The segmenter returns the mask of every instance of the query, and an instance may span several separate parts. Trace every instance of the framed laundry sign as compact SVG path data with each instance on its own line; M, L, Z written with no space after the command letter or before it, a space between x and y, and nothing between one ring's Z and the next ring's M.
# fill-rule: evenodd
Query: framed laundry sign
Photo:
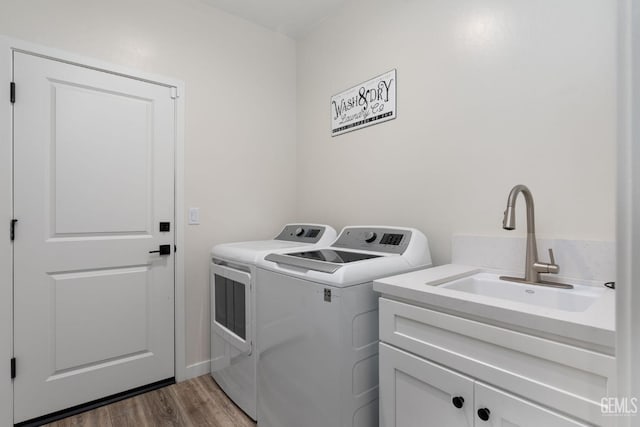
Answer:
M332 97L330 106L331 112L331 135L335 136L375 124L381 123L396 118L396 70L395 69L346 90Z

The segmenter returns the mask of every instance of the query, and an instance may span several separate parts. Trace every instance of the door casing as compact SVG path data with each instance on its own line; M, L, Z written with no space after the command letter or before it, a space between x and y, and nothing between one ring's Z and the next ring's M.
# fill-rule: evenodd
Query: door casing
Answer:
M12 218L13 190L12 134L13 130L12 108L9 99L9 83L13 78L13 51L20 51L80 66L176 88L177 94L175 124L175 240L177 248L175 255L175 374L177 382L187 379L185 314L184 227L184 121L185 85L183 81L167 77L156 75L42 46L0 35L0 97L0 425L13 425L13 386L10 376L10 360L13 354L13 293L12 289L13 273L12 245L10 241L9 224ZM19 88L17 88L16 102L19 102Z

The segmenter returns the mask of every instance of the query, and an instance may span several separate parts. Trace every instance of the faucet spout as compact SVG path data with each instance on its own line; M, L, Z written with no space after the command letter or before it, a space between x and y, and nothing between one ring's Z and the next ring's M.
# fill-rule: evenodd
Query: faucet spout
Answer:
M516 199L521 192L524 197L526 205L527 236L526 245L525 278L517 280L535 284L547 284L540 277L540 273L557 273L559 269L555 262L551 248L550 253L551 263L545 263L539 262L537 248L535 230L534 203L531 191L524 185L515 185L508 195L507 206L504 212L503 223L503 228L507 230L514 230L516 226L515 214L516 210Z
M527 186L521 184L513 187L509 194L503 220L503 228L506 230L514 230L516 227L515 215L516 199L521 192L525 198L526 208L527 234L535 234L534 205L533 197L531 192Z

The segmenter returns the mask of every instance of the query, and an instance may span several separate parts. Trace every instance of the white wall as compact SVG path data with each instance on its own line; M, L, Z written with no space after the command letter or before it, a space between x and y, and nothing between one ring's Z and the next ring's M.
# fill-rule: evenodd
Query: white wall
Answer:
M298 43L298 212L301 217L342 226L346 224L375 223L417 226L429 237L435 264L449 262L452 233L524 235L524 216L520 216L517 232L501 231L502 214L510 187L521 182L529 186L535 197L538 235L557 238L613 240L615 231L616 43L615 2L596 0L488 0L480 2L469 0L350 0L340 12L317 27ZM332 95L393 68L397 68L397 119L331 139L329 127L329 100Z
M336 225L378 223L418 226L429 236L435 263L448 262L452 233L500 234L501 215L509 188L520 181L530 186L536 199L538 232L542 236L607 240L614 239L615 151L615 2L596 0L531 1L351 0L336 15L324 21L296 45L292 40L206 6L200 0L62 0L2 1L0 33L185 81L187 86L186 121L186 206L201 207L202 225L187 227L187 364L208 359L208 326L207 251L213 243L271 236L297 209L298 218ZM398 119L331 139L329 135L329 98L333 94L394 67L398 70ZM522 220L514 234L523 234Z
M640 370L637 366L637 362L640 357L640 314L637 308L640 303L640 293L638 289L640 277L640 266L637 261L640 256L640 77L640 6L635 0L619 0L619 78L618 187L618 226L617 231L618 243L616 307L617 319L617 346L616 351L618 366L618 397L623 398L640 397ZM632 426L640 425L640 415L633 417L621 417L618 421L619 426Z
M0 33L32 42L186 81L185 134L185 205L200 207L202 225L186 227L186 291L187 365L209 359L208 252L211 245L219 242L271 236L284 223L291 220L295 207L295 95L295 43L288 38L214 9L197 0L57 0L3 1L0 16Z

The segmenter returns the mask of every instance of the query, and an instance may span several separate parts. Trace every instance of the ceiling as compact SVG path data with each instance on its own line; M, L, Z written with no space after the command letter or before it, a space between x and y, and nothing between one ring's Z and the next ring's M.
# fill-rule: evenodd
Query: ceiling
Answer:
M204 2L215 7L258 24L287 35L293 38L298 38L302 36L311 28L323 20L342 5L347 0L201 0Z

